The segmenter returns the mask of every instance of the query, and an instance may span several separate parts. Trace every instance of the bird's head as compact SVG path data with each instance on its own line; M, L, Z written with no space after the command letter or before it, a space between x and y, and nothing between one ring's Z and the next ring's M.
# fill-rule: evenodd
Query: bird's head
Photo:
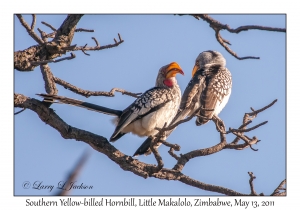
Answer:
M177 73L184 75L184 73L178 63L174 62L160 68L157 78L156 82L156 86L159 87L165 86L169 87L173 87L177 82L175 77Z
M222 54L216 51L203 51L205 52L201 52L196 59L194 67L193 66L192 77L193 77L196 72L201 69L205 67L205 66L217 64L225 67L226 63L226 61Z

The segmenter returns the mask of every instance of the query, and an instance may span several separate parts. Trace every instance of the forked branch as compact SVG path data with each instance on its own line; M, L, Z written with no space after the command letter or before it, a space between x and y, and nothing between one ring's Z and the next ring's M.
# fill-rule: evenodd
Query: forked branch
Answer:
M192 16L199 20L200 19L201 19L207 22L211 28L215 31L215 36L217 40L231 55L240 60L249 59L259 59L259 57L251 56L240 57L227 45L231 45L229 41L224 39L221 35L220 32L222 30L226 30L231 33L237 33L237 34L243 31L254 30L261 30L277 32L286 32L286 29L284 28L269 27L263 26L253 25L249 25L241 26L235 29L232 29L229 25L220 23L220 22L214 19L210 16L206 14L192 14Z

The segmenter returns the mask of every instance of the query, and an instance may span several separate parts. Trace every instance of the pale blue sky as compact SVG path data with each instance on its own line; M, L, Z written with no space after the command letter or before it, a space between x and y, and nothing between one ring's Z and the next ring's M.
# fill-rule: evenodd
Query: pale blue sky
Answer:
M267 124L249 133L249 137L257 136L262 141L253 147L259 149L256 153L249 148L241 151L231 150L224 150L216 154L191 160L182 171L187 175L204 183L218 185L243 193L250 193L248 171L252 171L256 177L254 184L257 193L270 194L286 176L286 33L259 31L255 30L233 34L223 31L221 33L223 37L231 42L231 48L240 56L259 56L261 60L238 60L230 55L215 39L214 32L207 23L189 16L159 15L87 15L82 17L76 28L95 29L94 33L76 33L72 44L93 46L94 42L91 37L96 37L101 45L111 44L119 32L125 42L115 48L98 51L89 51L90 57L77 50L75 59L53 64L49 64L54 75L83 89L98 91L108 91L115 86L132 92L143 92L154 86L157 73L160 67L173 61L178 62L184 71L186 76L178 75L177 80L183 92L191 77L191 73L194 62L199 53L206 50L218 50L227 59L227 68L231 71L233 79L233 88L229 102L219 116L223 119L227 127L236 128L241 125L243 114L250 111L250 106L257 110L278 98L278 102L273 107L258 115L252 125L268 120ZM34 112L27 110L15 117L14 162L14 195L53 195L57 191L22 189L23 181L42 181L46 185L55 185L66 177L78 159L87 148L91 150L91 155L77 180L77 184L93 185L93 190L73 190L71 195L220 195L212 192L205 191L174 181L159 180L152 178L144 179L122 169L104 155L92 149L85 143L63 139L56 130L42 122ZM115 129L111 121L112 117L83 109L66 105L55 104L51 106L63 120L72 126L86 130L109 138ZM209 147L219 143L219 136L212 122L196 128L194 120L179 126L167 140L181 145L181 154L195 149ZM243 25L259 25L286 28L285 15L211 15L217 20L234 28ZM15 70L15 92L31 97L38 98L35 93L45 93L44 84L40 70L36 68L33 72L20 72ZM85 98L57 85L60 95L82 100L116 109L123 109L133 102L134 98L116 93L115 98L95 97ZM145 139L130 134L124 136L113 145L126 155L132 155ZM15 17L15 50L22 50L36 44ZM44 21L58 28L67 15L37 15L37 27L47 32L51 30L39 22ZM159 149L166 167L171 168L176 162L167 152L167 148L162 145ZM153 155L137 157L142 161L148 163L156 163ZM235 137L231 134L226 136L228 143ZM31 24L31 15L23 17Z

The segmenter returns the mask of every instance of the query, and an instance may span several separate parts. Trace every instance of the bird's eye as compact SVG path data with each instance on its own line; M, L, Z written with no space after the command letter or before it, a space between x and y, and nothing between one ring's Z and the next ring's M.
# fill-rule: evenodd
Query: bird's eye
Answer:
M199 60L198 62L197 60L195 65L199 66Z

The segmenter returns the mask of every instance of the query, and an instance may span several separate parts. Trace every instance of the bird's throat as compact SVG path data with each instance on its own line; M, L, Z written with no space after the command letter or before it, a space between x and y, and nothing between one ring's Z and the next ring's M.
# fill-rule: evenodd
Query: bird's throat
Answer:
M169 79L166 79L162 82L168 87L173 87L174 85L173 80Z

